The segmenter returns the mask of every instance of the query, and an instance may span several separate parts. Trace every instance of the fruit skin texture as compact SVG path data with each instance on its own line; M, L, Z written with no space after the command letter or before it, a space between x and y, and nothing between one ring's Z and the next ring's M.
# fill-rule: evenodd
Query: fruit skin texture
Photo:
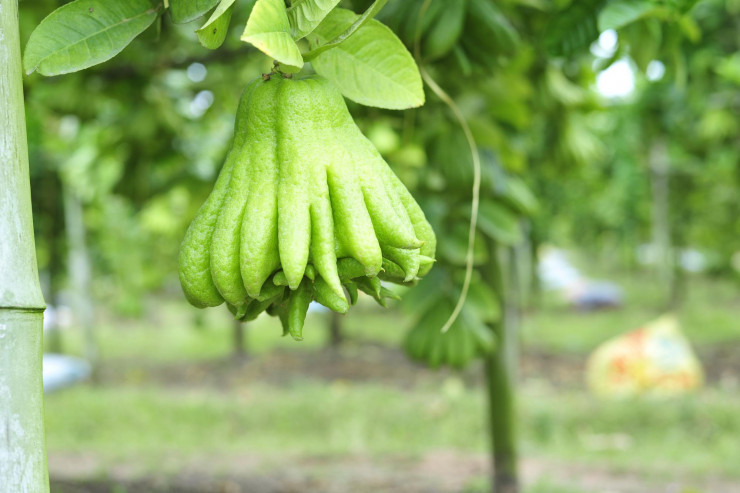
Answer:
M199 308L220 305L224 300L213 282L210 271L210 246L216 222L230 183L232 171L246 140L247 132L246 117L252 95L258 84L256 79L248 85L241 97L236 116L234 136L231 148L212 192L197 213L187 232L181 245L179 259L179 277L184 294L190 303Z
M381 286L377 275L390 282L412 283L432 267L437 239L419 206L371 143L357 128L339 91L329 81L316 75L294 80L275 74L253 81L244 92L238 111L233 145L211 195L198 212L183 241L180 257L180 279L187 299L196 307L217 306L225 300L237 318L254 318L263 310L282 319L285 332L300 340L307 306L314 299L342 314L355 302L358 287L380 302L395 295ZM348 303L345 287L351 296Z

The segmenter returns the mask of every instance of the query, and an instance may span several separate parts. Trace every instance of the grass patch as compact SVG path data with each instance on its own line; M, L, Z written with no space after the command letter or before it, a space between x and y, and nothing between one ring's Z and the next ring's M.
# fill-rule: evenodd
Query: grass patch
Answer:
M175 468L191 459L248 454L283 463L292 456L419 456L439 449L481 454L487 450L486 405L481 389L465 385L459 378L431 372L411 388L373 383L309 380L293 374L289 385L243 384L231 393L205 387L133 386L128 379L120 387L79 387L47 396L46 405L49 453L92 453L104 466L130 460L159 473L165 462ZM666 478L678 475L740 477L740 395L712 388L678 399L646 399L613 402L597 400L581 389L555 390L534 379L521 387L518 416L522 455ZM152 370L173 363L222 359L232 353L232 321L226 309L196 311L181 301L156 300L146 320L127 322L104 317L96 332L103 359L118 371L134 371L141 365ZM556 296L547 294L541 308L526 315L521 333L526 346L561 352L585 353L612 336L641 325L659 315L655 281L644 275L614 277L625 289L627 297L623 310L579 314L566 308ZM688 299L680 314L686 335L698 346L740 341L740 302L735 284L699 278L692 280ZM266 316L248 325L247 348L252 355L267 359L275 348L297 352L327 344L329 313L316 312L309 315L301 344L280 336L279 322ZM396 311L378 309L367 299L342 319L345 334L360 351L363 340L398 347L410 320ZM82 338L77 330L66 331L63 344L68 352L82 354ZM532 493L557 493L564 490L555 484L544 483L530 488Z
M416 389L412 392L379 385L298 381L287 388L258 384L231 394L200 390L174 392L159 388L97 388L81 387L49 396L46 405L49 452L88 452L107 462L133 458L154 465L165 459L245 453L268 457L292 456L391 455L417 456L429 451L445 449L467 452L485 452L487 444L485 430L485 401L478 389L466 388L453 376L439 389ZM678 471L696 475L718 474L738 476L737 465L740 461L740 397L709 391L675 400L600 401L578 391L561 392L527 387L521 392L519 428L522 434L522 452L527 455L669 475Z

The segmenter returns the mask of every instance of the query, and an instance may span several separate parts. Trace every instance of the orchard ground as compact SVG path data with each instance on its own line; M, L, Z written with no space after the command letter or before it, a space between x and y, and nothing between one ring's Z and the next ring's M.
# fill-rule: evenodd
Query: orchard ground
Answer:
M488 464L480 364L461 372L429 370L409 362L398 348L410 319L395 310L382 311L367 300L342 319L346 342L339 349L327 347L329 314L310 314L302 344L280 337L279 323L267 316L248 326L245 361L232 358L232 324L224 307L199 312L177 299L153 299L144 320L126 320L103 314L97 335L103 360L97 386L83 385L47 396L46 405L48 444L53 493L225 492L273 493L282 492L486 492ZM584 385L584 365L589 352L603 340L656 318L660 299L653 275L640 273L616 275L626 292L625 309L580 314L567 308L553 295L545 295L538 310L527 310L523 319L519 409L523 479L526 493L740 493L740 298L733 282L699 277L689 280L688 298L681 312L682 327L697 349L707 372L707 385L698 393L675 399L598 400L589 394ZM81 353L81 335L71 330L63 336L67 351Z

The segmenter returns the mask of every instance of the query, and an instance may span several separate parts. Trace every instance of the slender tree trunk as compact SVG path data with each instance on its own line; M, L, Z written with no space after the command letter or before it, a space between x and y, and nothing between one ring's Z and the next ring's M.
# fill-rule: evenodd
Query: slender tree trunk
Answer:
M73 293L72 306L76 320L83 332L85 357L92 369L92 381L97 383L99 366L99 352L94 329L94 307L91 294L91 262L86 243L86 234L84 222L84 213L81 201L67 183L63 183L63 195L65 228L68 245L68 271Z
M63 354L64 352L63 339L60 326L57 322L50 326L47 318L46 332L44 336L45 339L46 351L52 353Z
M53 305L59 305L59 300L57 294L57 286L55 281L57 272L57 263L55 250L58 248L57 243L56 236L47 232L38 232L38 234L47 236L49 249L51 253L45 272L40 272L41 287L46 299ZM48 308L45 314L44 347L46 352L61 354L64 352L64 342L59 321L58 313L50 319Z
M489 264L483 273L486 280L495 290L499 297L499 301L504 312L499 322L490 325L495 334L498 344L495 352L486 358L485 367L489 406L489 423L491 438L493 469L492 492L497 493L519 493L518 476L518 463L516 439L515 392L514 382L517 353L517 338L507 323L507 298L505 294L506 288L497 246L492 241L489 245Z
M533 282L536 275L536 265L533 264L532 246L531 239L532 222L528 220L520 220L520 229L522 233L523 241L513 248L515 258L514 261L518 293L518 300L519 310L522 314L527 308L531 307L531 301L533 289Z
M524 303L525 281L523 259L528 253L522 250L521 246L507 247L507 258L508 256L507 269L506 295L507 307L504 313L507 317L506 325L510 333L519 334L524 312ZM515 368L518 368L518 355L515 350L513 363Z
M686 274L684 270L681 256L682 252L686 247L686 230L691 221L690 215L686 212L680 219L675 221L675 225L671 228L673 232L673 236L672 241L674 246L671 265L672 273L669 300L669 308L674 311L679 310L686 298L687 292L687 283Z
M245 339L246 324L240 320L234 319L232 327L233 347L233 357L238 360L242 360L246 358Z
M329 327L330 336L329 343L331 347L337 348L342 344L343 340L342 328L341 324L342 320L340 314L332 311L330 316Z
M664 294L663 303L663 308L671 308L671 292L674 281L673 256L671 252L671 231L669 219L669 165L666 146L665 142L658 140L653 145L650 151L650 164L652 188L652 239L656 262L657 273L661 282Z
M5 493L45 493L49 492L43 420L42 363L43 312L45 306L39 282L34 244L23 95L17 0L0 0L0 492Z
M682 266L680 254L678 248L673 257L672 269L673 273L671 278L672 282L670 288L668 306L671 311L676 311L680 309L686 297L687 286L686 279L686 274Z
M541 306L542 294L542 285L540 280L538 268L539 266L539 250L542 243L541 239L542 237L537 222L533 221L529 223L529 228L528 232L529 242L530 263L531 267L530 274L530 282L527 303L527 308L538 308Z
M36 234L46 237L49 254L48 262L45 270L40 272L41 288L47 302L57 308L61 307L59 295L59 273L64 267L64 263L61 258L64 248L60 247L64 224L62 219L63 207L54 208L54 215L51 219L51 224L42 230L37 230ZM55 313L50 321L48 306L45 314L44 347L47 352L61 354L65 352L64 339L59 321L59 312ZM43 196L47 203L56 204L60 191L59 181L54 174L54 178L47 178L39 181L39 185L43 188L35 191L37 197Z

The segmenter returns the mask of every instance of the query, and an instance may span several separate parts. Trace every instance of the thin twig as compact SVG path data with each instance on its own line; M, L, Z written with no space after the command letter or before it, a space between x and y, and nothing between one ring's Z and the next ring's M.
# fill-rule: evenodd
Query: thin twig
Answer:
M468 245L466 256L466 267L465 276L461 292L456 305L449 318L443 326L441 332L447 332L451 326L457 319L461 312L466 300L473 273L475 239L477 226L480 195L481 173L481 166L478 148L469 126L461 110L451 97L440 87L423 66L420 54L420 47L421 21L432 0L426 0L420 11L416 29L414 44L414 55L420 70L422 78L430 88L452 111L459 123L464 133L471 152L474 175L473 179L471 209L471 218L469 226Z

